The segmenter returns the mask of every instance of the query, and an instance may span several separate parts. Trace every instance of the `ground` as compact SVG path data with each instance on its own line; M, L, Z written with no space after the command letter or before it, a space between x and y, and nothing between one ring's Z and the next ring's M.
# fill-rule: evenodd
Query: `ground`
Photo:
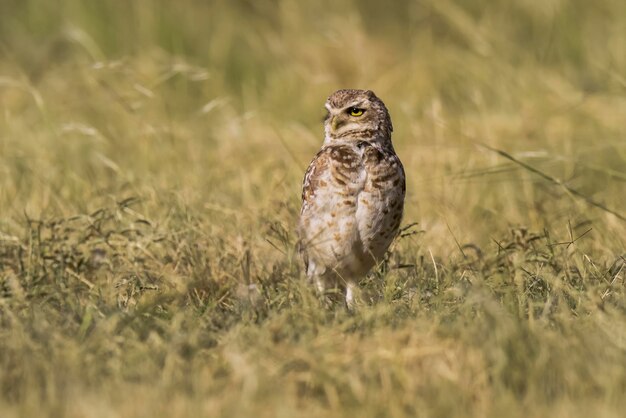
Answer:
M393 7L371 0L339 2L146 0L127 3L66 0L54 2L4 0L0 14L0 416L136 417L342 417L621 417L626 407L626 78L626 4L621 0L512 2L434 0L394 2ZM295 234L303 172L322 142L323 102L337 88L370 88L386 102L394 121L394 147L404 163L408 181L404 229L385 261L361 283L364 300L355 312L325 303L305 282Z

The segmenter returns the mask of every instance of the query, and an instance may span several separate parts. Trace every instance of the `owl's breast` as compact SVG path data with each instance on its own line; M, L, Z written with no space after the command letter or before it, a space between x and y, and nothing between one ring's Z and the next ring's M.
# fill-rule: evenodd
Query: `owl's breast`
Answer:
M383 148L374 146L369 146L364 150L363 163L367 176L363 189L359 194L357 211L356 216L359 233L365 251L371 254L376 260L381 258L395 237L399 229L403 213L404 202L406 187L404 171L400 160L392 149Z

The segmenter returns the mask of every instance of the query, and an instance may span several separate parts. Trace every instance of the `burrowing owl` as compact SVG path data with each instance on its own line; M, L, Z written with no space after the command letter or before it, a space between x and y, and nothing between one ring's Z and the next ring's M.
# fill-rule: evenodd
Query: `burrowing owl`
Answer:
M325 105L328 112L324 122L325 138L322 147L309 166L304 177L302 195L302 206L299 224L300 250L304 260L307 275L321 291L331 286L345 290L346 302L350 307L353 303L355 282L367 273L383 256L398 232L403 212L405 192L405 176L402 164L391 143L392 123L385 104L371 91L357 90L338 90L329 97Z

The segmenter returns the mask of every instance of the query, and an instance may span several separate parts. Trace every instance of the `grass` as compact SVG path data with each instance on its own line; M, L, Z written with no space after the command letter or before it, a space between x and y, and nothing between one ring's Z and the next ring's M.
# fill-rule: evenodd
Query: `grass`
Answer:
M373 1L324 2L266 1L136 1L124 6L114 2L4 0L0 6L0 378L0 416L93 417L142 416L375 417L621 417L626 406L626 194L626 5L620 0L528 2L399 1L388 7ZM295 247L300 185L304 169L322 142L323 101L335 88L371 88L388 104L394 121L394 144L408 175L405 229L384 263L361 282L368 302L352 315L342 307L325 308L305 282Z

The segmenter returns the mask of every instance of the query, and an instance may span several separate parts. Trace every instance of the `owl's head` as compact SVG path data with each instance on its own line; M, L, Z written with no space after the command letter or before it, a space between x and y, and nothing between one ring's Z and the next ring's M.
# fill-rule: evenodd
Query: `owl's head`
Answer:
M324 122L327 142L335 140L366 139L378 138L389 140L393 129L390 116L384 103L370 90L343 89L335 92L329 97L325 105L328 112Z

